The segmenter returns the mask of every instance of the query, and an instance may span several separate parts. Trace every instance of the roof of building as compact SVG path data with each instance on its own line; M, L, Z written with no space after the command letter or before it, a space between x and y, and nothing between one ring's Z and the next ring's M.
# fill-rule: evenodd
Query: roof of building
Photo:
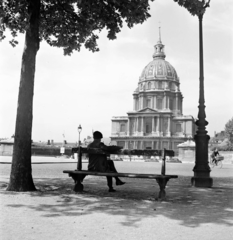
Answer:
M171 80L179 82L179 79L176 72L175 68L168 62L165 59L166 56L164 52L164 46L161 41L160 38L159 40L155 46L154 45L155 51L153 55L153 61L150 62L145 66L139 79L139 83L140 82L148 80Z

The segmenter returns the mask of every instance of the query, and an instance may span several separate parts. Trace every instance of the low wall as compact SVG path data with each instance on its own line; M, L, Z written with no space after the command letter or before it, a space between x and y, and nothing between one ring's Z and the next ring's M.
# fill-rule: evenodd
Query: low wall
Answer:
M47 148L39 147L32 147L31 151L31 155L34 156L61 156L61 151L59 147L45 147ZM0 145L0 156L12 156L13 152L13 145ZM65 148L65 150L63 154L66 155L70 156L72 155L72 151L71 148Z
M31 154L33 156L61 156L60 148L52 148L54 147L48 148L41 148L35 147L37 148L32 147ZM65 155L71 156L72 154L71 148L65 148L64 156Z

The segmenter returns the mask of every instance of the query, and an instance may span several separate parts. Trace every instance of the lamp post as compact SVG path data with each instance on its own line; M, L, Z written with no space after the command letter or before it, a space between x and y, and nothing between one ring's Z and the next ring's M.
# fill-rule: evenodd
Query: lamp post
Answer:
M209 7L210 0L193 0L192 3L194 7L192 13L198 16L199 24L199 61L200 67L199 90L199 103L198 118L196 122L195 122L197 126L197 130L196 134L194 138L196 145L196 150L195 165L193 169L194 173L194 177L192 177L191 182L193 186L198 187L212 187L213 180L210 176L210 168L208 162L208 143L210 138L207 134L206 127L209 123L205 120L206 118L205 108L204 87L204 75L203 52L203 43L202 26L202 22L206 7Z
M80 124L78 127L79 138L78 149L78 161L77 168L78 170L82 170L82 158L81 153L80 138L80 134L82 130L82 128Z

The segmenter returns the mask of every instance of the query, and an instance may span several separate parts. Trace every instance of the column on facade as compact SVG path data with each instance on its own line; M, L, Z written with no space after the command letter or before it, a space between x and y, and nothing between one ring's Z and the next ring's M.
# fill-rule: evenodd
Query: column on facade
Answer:
M170 126L171 122L171 120L169 116L168 119L168 124L167 135L170 136L171 136Z
M177 114L179 109L177 108L179 107L178 100L179 100L178 97L178 93L176 93L175 104L175 108Z
M142 108L142 96L140 94L140 111Z
M154 108L154 97L153 96L149 99L151 99L151 106L150 106L153 110Z
M184 133L185 138L187 134L185 133L187 132L186 129L186 121L184 121L183 125L184 123L184 132L183 130Z
M141 110L142 108L142 96L140 96L139 99L139 109L137 110Z
M153 151L154 147L154 141L151 141L151 148Z
M132 148L137 149L137 141L134 141L134 147Z
M155 130L155 118L156 117L152 116L152 134L154 134Z
M140 130L141 125L140 127L141 121L141 117L138 117L137 126L137 135L140 135L141 129Z
M139 120L137 116L135 119L135 132L136 136L138 132L138 120Z
M141 141L141 148L143 151L144 147L144 141Z
M135 119L134 122L134 135L138 134L137 133L137 117L133 118Z
M141 132L143 136L144 130L144 117L142 117L141 120Z
M167 109L170 109L170 96L168 94L167 99Z
M160 136L164 136L164 117L162 117L164 116L160 117Z
M133 95L133 111L136 111L136 95Z
M164 93L163 102L163 109L166 109L166 102L167 100L166 93Z
M131 122L131 118L129 116L128 120L128 124L127 135L130 136L130 130Z
M157 97L155 95L153 100L154 102L154 108L152 109L157 109Z
M183 98L182 96L180 101L181 101L180 107L181 115L183 114Z
M141 121L141 117L138 117L138 119L137 132L139 133L141 129L140 127Z
M156 131L157 135L160 136L160 116L157 116L157 120Z
M144 107L145 103L144 105L145 100L144 95L142 95L142 110L145 106Z
M136 125L136 119L134 116L131 123L132 127L132 131L131 135L135 135Z

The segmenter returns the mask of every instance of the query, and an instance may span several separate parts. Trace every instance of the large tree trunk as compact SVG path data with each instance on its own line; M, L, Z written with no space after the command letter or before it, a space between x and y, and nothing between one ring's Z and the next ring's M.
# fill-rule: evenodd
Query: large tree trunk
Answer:
M33 109L34 80L36 59L36 55L39 48L39 27L40 5L40 0L28 0L28 12L30 17L29 20L28 29L26 30L25 41L25 45L23 53L22 60L20 82L18 100L18 106L17 111L15 132L14 147L10 180L7 190L10 191L35 191L36 189L34 185L32 177L31 160L31 144Z

